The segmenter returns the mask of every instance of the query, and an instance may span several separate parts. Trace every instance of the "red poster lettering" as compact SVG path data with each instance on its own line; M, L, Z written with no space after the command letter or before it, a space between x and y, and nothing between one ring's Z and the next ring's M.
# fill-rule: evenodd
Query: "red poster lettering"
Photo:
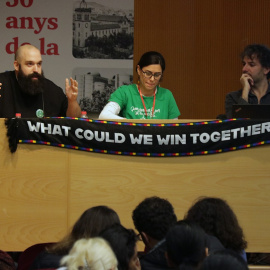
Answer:
M12 1L8 1L6 2L6 6L11 7L16 7L19 3L19 1L22 6L27 8L32 6L33 2L33 0L13 0L13 4Z

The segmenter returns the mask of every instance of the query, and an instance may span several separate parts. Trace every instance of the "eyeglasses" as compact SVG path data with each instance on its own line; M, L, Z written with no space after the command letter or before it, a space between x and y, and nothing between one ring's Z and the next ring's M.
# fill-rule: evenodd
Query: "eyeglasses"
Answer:
M156 72L158 73L151 73L153 72L146 70L148 71L143 71L141 68L142 74L143 72L144 77L150 79L152 77L154 77L155 80L157 80L161 78L162 74L163 73Z

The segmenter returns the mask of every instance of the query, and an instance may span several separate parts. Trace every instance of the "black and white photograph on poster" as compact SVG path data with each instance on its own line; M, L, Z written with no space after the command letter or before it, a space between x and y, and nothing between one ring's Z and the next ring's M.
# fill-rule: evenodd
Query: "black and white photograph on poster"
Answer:
M132 83L133 79L133 69L113 68L114 69L104 68L75 68L73 71L73 76L78 82L78 101L81 108L83 110L93 114L99 114L108 101L112 93L119 87L123 85L127 85Z
M88 59L133 59L134 24L134 0L98 0L94 1L80 0L75 0L73 10L73 55L75 58Z

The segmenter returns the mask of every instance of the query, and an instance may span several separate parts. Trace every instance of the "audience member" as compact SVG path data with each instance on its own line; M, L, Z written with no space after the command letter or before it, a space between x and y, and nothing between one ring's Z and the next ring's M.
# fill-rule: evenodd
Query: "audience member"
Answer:
M141 270L140 262L138 258L136 243L138 239L135 233L132 229L127 229L123 227L123 226L119 224L115 224L101 233L100 236L107 240L114 252L117 258L118 262L118 270Z
M14 69L16 70L0 73L0 118L14 118L16 113L21 113L21 117L27 118L44 117L55 117L59 116L80 117L81 113L81 110L77 101L78 89L78 85L77 81L70 78L70 85L67 78L66 80L66 95L64 94L62 89L54 84L53 82L45 78L42 68L42 59L40 51L32 45L27 44L19 47L15 54Z
M185 217L186 220L194 222L201 226L207 234L217 237L225 248L232 250L240 254L246 261L246 254L244 250L247 246L247 243L244 237L243 231L238 222L236 215L226 201L219 198L207 197L203 197L198 199L192 207L188 211Z
M177 119L180 113L175 100L171 91L159 86L161 80L165 69L165 58L159 53L154 51L150 51L143 54L136 68L139 79L138 84L124 85L120 87L114 92L111 95L109 101L100 114L99 119L119 119L123 118L132 119Z
M206 235L204 231L200 227L194 223L182 220L184 221L179 221L176 225L170 228L166 236L167 255L168 265L180 270L185 269L197 269L203 260L208 254L208 250L206 242Z
M117 260L114 253L111 248L109 244L103 239L98 237L94 237L96 238L84 239L77 240L67 256L63 257L61 261L61 265L66 265L66 267L59 268L59 270L79 270L77 269L84 270L117 270Z
M83 238L89 238L99 236L100 232L106 229L115 224L120 224L119 218L116 212L110 208L106 206L97 206L90 208L84 212L74 225L70 233L65 236L61 241L51 246L44 252L39 255L35 260L31 268L29 269L59 268L60 262L63 256L67 255L76 241Z
M231 92L226 95L225 106L226 114L227 118L232 118L232 105L237 104L270 104L270 88L269 84L270 72L270 49L264 45L258 44L252 44L247 46L246 46L244 50L241 55L242 63L243 64L242 73L240 80L241 86L242 84L242 89L237 91Z
M220 251L216 253L209 255L203 262L200 268L200 270L229 270L248 270L248 266L246 262L236 253L232 251L228 250L223 250L225 251Z
M16 268L16 266L13 260L9 254L1 250L0 251L0 270L15 270Z
M138 231L145 245L146 254L143 254L140 258L141 265L143 270L147 270L168 269L168 267L165 255L166 249L165 237L170 227L176 224L177 220L173 207L168 200L157 197L149 197L142 201L135 209L132 216L135 227Z

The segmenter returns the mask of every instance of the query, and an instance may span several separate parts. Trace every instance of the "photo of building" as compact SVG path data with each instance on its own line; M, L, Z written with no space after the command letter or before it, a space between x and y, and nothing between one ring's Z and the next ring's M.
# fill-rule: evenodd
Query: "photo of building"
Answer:
M110 8L107 6L102 5L96 2L87 2L84 0L74 2L73 23L73 56L76 58L109 59L131 59L133 58L134 10L132 9L125 10L121 8L121 1L119 1L119 7Z

